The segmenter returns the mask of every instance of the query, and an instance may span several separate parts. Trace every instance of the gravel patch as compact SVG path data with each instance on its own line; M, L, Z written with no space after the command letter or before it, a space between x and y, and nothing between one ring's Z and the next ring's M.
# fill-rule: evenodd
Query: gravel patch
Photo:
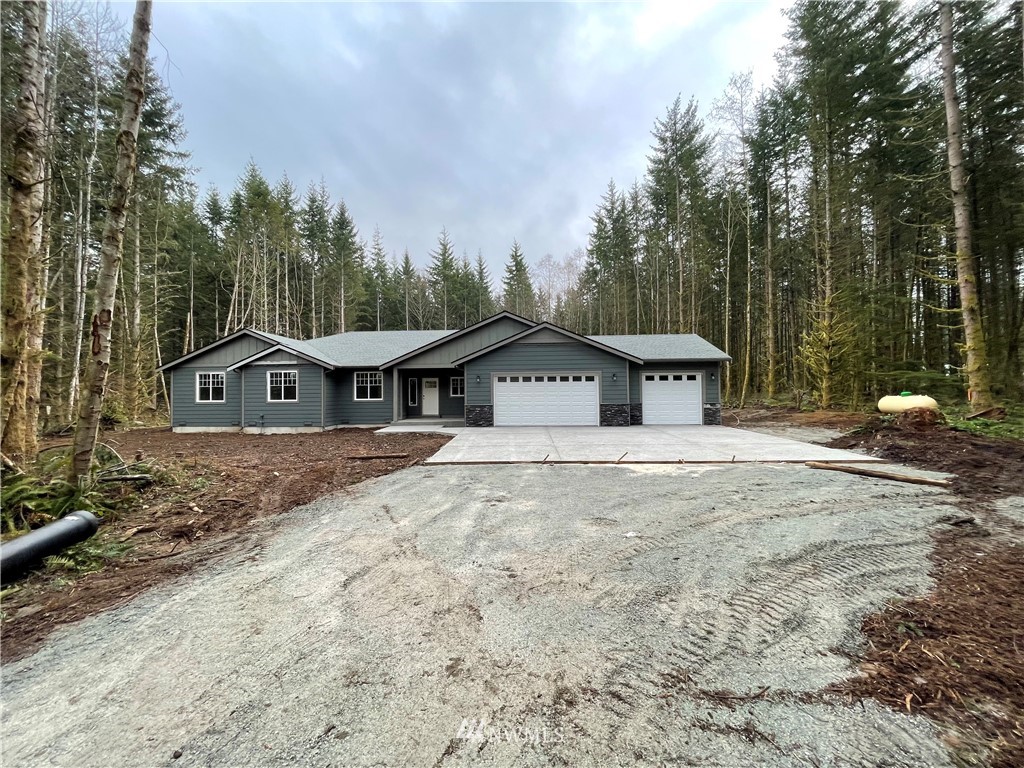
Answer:
M956 512L944 491L786 465L701 466L532 466L417 467L365 483L258 525L230 556L56 635L38 653L4 666L3 758L6 765L108 766L117 764L181 766L623 764L940 766L950 762L929 721L825 695L822 688L855 672L845 652L860 647L860 619L895 596L917 595L929 589L930 532L937 518Z

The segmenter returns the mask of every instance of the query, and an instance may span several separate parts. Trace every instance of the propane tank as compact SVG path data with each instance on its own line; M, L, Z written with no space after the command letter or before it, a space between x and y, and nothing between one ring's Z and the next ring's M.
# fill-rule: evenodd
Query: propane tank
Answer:
M897 396L885 396L880 399L877 406L879 411L889 414L897 414L915 408L924 408L939 411L938 403L932 397L921 395L915 395L906 391Z

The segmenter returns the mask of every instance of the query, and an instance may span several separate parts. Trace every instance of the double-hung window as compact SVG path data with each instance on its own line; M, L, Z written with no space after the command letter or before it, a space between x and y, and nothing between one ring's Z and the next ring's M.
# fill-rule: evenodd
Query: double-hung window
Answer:
M465 377L450 377L450 397L465 397Z
M355 388L354 399L360 401L383 400L383 372L356 372L355 377Z
M200 403L221 403L225 402L225 374L222 372L200 372L196 374L196 401Z
M298 398L297 380L298 376L297 371L293 370L267 371L267 378L268 393L267 398L268 402L297 402Z

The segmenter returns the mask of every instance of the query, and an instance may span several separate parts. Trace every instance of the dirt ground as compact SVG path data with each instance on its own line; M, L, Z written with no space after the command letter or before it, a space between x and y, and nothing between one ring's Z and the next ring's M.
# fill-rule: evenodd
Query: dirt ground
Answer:
M853 697L873 698L904 711L922 712L951 729L946 738L951 749L968 765L980 760L992 766L1015 768L1024 764L1024 513L1013 518L1005 513L1007 501L1020 511L1024 505L1024 443L1014 440L985 438L914 420L886 422L874 417L854 433L831 441L830 447L860 449L895 462L954 474L953 485L964 516L946 531L935 536L936 546L931 556L936 589L921 598L893 603L887 611L869 616L862 626L868 647L860 659L863 675L835 688Z
M130 543L128 553L109 562L102 570L72 579L62 572L41 571L20 582L19 588L6 594L3 601L2 656L4 663L33 651L54 628L130 601L142 592L191 569L228 548L234 542L230 534L269 517L357 483L414 465L436 452L450 437L433 434L378 434L369 429L350 428L321 433L265 436L228 433L177 434L164 427L105 433L100 438L128 461L138 458L150 465L160 482L142 490L106 520L97 537L101 543ZM381 454L408 454L403 458L357 459L349 457ZM46 440L42 448L63 444L62 440Z

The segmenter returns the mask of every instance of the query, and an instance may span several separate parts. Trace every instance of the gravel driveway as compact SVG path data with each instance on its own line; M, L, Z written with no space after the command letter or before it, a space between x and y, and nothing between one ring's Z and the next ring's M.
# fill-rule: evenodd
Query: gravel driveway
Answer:
M845 704L821 691L853 669L841 650L857 648L859 617L893 597L927 590L929 533L937 518L953 511L943 491L782 465L684 466L535 466L417 467L365 483L254 527L231 556L57 635L39 653L3 667L2 757L4 766L353 766L698 764L702 766L940 766L949 760L929 722L864 703Z

